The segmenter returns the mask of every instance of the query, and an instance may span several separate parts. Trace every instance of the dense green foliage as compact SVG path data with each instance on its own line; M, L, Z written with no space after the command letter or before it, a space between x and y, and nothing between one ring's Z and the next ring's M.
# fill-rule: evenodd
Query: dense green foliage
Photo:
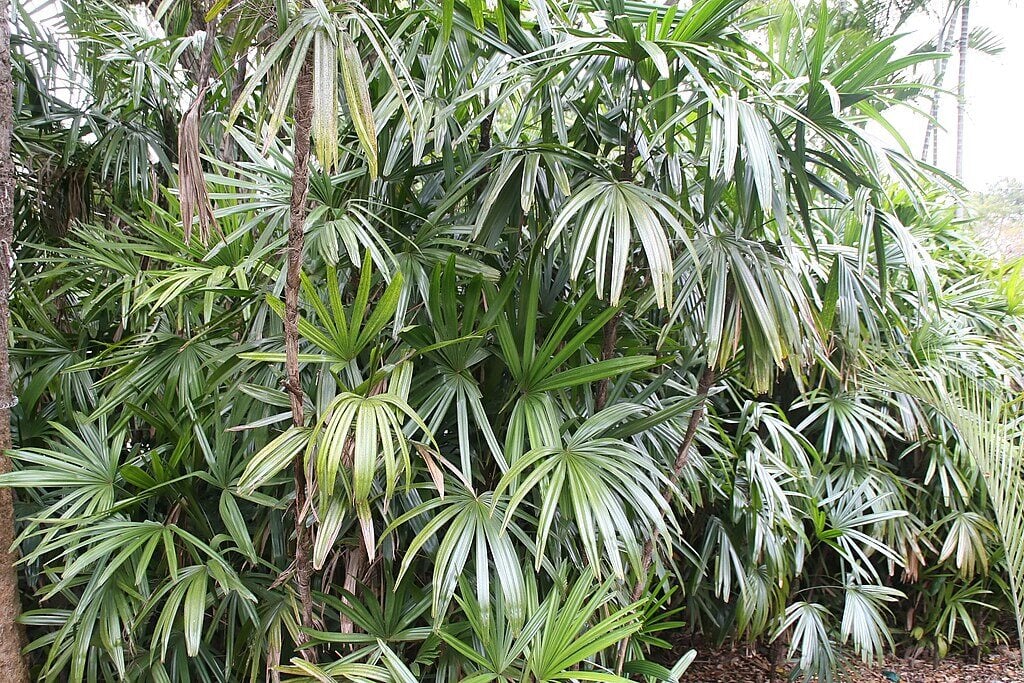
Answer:
M90 0L44 22L25 9L16 31L18 205L14 326L16 470L1 481L17 488L31 657L41 680L677 681L690 658L667 650L681 631L778 645L807 677L829 678L845 657L879 658L898 641L939 653L1012 638L1024 560L1021 525L1020 423L1012 404L1021 388L1021 284L991 280L991 263L970 243L939 177L919 166L884 121L884 110L916 95L908 70L933 55L907 55L817 8L705 0L680 8L621 1L161 2L148 7ZM298 318L304 423L295 426L285 377L286 258L295 140L292 101L312 69L312 160ZM295 519L312 534L312 628L304 624L295 536Z

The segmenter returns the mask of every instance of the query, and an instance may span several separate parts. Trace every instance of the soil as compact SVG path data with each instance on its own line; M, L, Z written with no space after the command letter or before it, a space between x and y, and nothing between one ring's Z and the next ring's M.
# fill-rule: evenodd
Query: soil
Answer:
M1024 669L1021 665L1020 650L1002 648L984 656L978 661L951 657L936 663L932 659L892 658L883 665L865 665L858 662L848 662L848 671L838 680L862 683L1024 683ZM761 654L740 649L698 649L698 657L680 680L690 683L769 683L771 669L769 660ZM778 667L774 681L781 683L788 681L789 668Z

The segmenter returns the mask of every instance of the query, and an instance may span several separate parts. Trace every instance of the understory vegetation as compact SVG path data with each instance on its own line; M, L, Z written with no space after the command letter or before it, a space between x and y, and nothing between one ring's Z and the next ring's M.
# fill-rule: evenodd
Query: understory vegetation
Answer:
M959 216L953 181L915 158L885 117L888 109L915 103L934 52L905 53L897 37L877 37L841 7L719 0L667 5L621 0L299 0L167 0L147 4L96 1L13 5L15 256L11 286L14 467L0 482L15 489L27 657L39 681L383 681L420 682L681 681L694 654L677 643L752 642L793 663L803 679L831 680L849 658L876 660L899 647L942 657L1018 640L1024 608L1024 489L1022 445L1024 270L992 263Z

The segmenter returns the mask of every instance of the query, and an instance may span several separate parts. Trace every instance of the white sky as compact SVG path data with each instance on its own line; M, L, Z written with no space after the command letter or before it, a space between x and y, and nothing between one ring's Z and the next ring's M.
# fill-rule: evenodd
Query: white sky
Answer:
M1002 177L1014 177L1024 179L1024 128L1020 125L1024 110L1024 46L1020 43L1024 35L1024 3L1001 0L978 0L972 13L977 16L977 25L984 25L996 31L1003 39L1005 50L999 57L974 56L974 70L970 57L968 61L968 105L967 130L965 134L965 180L971 189L979 189Z
M985 26L1001 36L1004 50L999 56L992 57L971 51L967 57L967 115L965 130L964 182L970 190L981 190L1003 177L1012 177L1024 180L1024 88L1024 44L1024 0L972 0L970 14L971 26ZM956 98L950 95L943 98L939 119L943 129L939 136L939 166L952 174L955 155ZM894 112L891 119L907 141L915 155L919 154L923 143L925 124L923 117ZM914 19L906 28L915 32L909 44L917 45L937 33L937 19L921 16ZM947 67L945 88L955 92L958 60L954 54Z

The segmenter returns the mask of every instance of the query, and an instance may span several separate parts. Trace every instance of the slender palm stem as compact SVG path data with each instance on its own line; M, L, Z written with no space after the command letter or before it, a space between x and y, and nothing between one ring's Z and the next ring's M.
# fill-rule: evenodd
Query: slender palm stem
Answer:
M970 31L969 22L970 0L963 0L961 11L960 34L958 47L959 59L959 68L957 90L958 105L957 114L957 131L955 173L956 177L962 180L965 142L964 138L965 132L966 110L967 60Z
M11 150L13 127L13 86L11 66L9 8L8 0L1 0L0 5L0 473L11 472L11 462L6 453L12 446L11 423L11 408L14 403L11 381L8 344L10 324L9 295L11 287L11 266L14 255L14 166ZM24 640L23 630L16 620L21 612L17 574L14 567L16 555L9 549L15 534L15 517L12 489L0 487L0 668L6 679L16 683L30 680L21 648Z
M304 226L307 214L306 199L308 185L313 88L312 57L308 56L302 68L295 87L294 100L295 131L290 206L290 216L287 247L287 265L284 326L287 382L293 424L297 427L304 426L303 394L298 357L298 305L304 245ZM312 562L312 544L310 532L306 524L308 499L304 455L300 453L294 457L293 472L295 495L295 562L298 593L302 606L302 624L309 629L313 627L313 612L311 588ZM308 648L303 651L306 658L315 658L314 651Z
M931 150L933 163L937 155L938 141L938 125L937 121L940 108L940 94L937 89L941 87L945 76L947 60L941 60L935 64L935 73L932 85L936 90L931 91L930 100L929 118L926 128L926 132L920 159L927 163ZM939 52L944 52L946 48L950 27L944 20L938 34L936 47Z
M672 499L672 489L677 483L683 469L687 464L699 425L705 414L708 393L718 374L711 366L707 364L698 382L696 397L699 402L691 413L684 436L677 451L670 480L671 486L665 487L662 492L667 501ZM648 584L648 574L653 563L655 540L653 536L646 540L641 557L641 567L630 597L632 601L639 600ZM619 644L616 672L621 673L625 660L629 639L625 638Z

